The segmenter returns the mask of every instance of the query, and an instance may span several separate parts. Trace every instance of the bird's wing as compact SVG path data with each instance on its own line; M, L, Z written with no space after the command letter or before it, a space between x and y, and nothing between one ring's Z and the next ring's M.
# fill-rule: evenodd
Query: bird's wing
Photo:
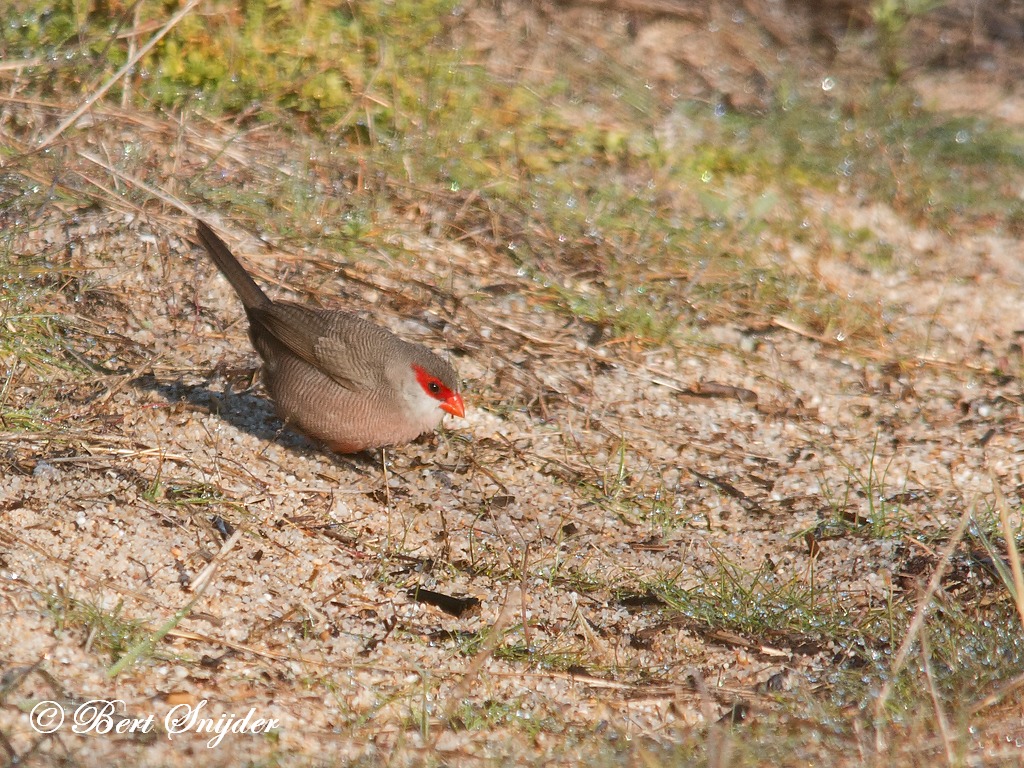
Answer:
M338 311L317 310L286 302L276 302L269 307L253 308L249 317L256 321L292 353L324 372L341 385L351 390L370 390L380 386L384 375L385 356L396 338L389 332L357 316Z

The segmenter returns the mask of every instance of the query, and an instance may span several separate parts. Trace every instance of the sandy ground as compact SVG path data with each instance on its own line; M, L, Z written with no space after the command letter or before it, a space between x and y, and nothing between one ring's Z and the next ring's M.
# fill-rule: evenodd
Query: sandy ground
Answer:
M591 329L530 302L532 285L508 260L427 234L403 243L417 258L346 264L345 273L319 271L242 237L230 242L276 296L288 295L282 285L314 285L319 299L351 308L452 357L465 383L468 414L433 437L389 452L385 471L373 457L338 458L283 429L259 386L245 388L255 363L239 302L188 236L191 224L181 217L175 234L143 217L92 211L35 231L12 249L20 254L70 246L68 273L83 275L83 289L47 311L71 318L67 345L115 371L81 387L72 381L41 381L22 365L11 373L8 402L29 401L44 390L61 414L44 432L0 432L9 467L0 486L0 732L13 752L42 762L230 765L282 755L310 764L345 759L410 763L433 753L452 763L477 758L572 760L598 743L671 744L695 724L719 717L740 702L756 711L781 692L814 688L842 661L839 649L808 632L749 637L681 619L656 595L660 587L721 589L732 566L761 576L764 593L793 582L816 587L856 620L885 605L913 557L937 552L913 538L880 534L905 523L915 532L950 530L966 511L990 503L994 481L1019 510L1024 406L1017 377L991 374L1020 371L1024 269L1020 242L995 233L963 236L913 226L879 203L848 210L851 223L872 228L895 248L896 264L876 272L838 262L817 264L824 279L863 300L893 309L894 346L869 359L847 353L841 333L825 339L784 323L761 329L727 321L657 349L589 343ZM188 612L140 663L110 679L110 633L84 630L89 612L159 631L187 606ZM216 745L192 727L170 734L164 718L173 707L202 705L203 716L274 718L272 733L229 733ZM71 733L72 712L89 699L123 700L119 715L155 721L149 734ZM25 712L44 699L61 703L69 720L51 737L40 737ZM415 588L459 599L448 612ZM734 388L722 396L700 396L716 384ZM870 515L874 526L839 523Z

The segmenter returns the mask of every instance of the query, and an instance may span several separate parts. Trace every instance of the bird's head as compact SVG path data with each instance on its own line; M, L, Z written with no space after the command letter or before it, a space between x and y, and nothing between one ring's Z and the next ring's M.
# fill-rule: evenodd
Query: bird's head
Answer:
M458 375L451 365L424 347L418 345L402 343L402 353L394 355L389 366L388 378L396 389L407 422L425 432L436 427L446 413L459 417L465 417L465 406L459 387Z
M440 410L461 418L465 416L465 409L463 400L458 388L457 376L452 368L444 363L446 369L433 372L422 366L415 363L411 366L417 383L425 395L436 404Z

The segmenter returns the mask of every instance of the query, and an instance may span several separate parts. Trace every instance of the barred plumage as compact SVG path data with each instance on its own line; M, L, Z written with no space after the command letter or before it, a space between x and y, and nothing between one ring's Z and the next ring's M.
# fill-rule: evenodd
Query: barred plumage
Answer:
M422 345L406 342L387 330L349 312L310 308L291 302L274 302L260 289L224 243L203 221L197 221L197 236L242 301L250 324L249 337L264 362L263 379L282 419L290 426L343 454L403 443L437 427L445 413L464 417L464 405L456 372L449 364Z

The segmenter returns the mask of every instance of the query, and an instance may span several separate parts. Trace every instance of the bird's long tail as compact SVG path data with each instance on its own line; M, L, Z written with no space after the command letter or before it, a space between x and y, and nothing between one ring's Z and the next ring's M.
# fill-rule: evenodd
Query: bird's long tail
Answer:
M203 221L197 219L196 226L197 235L218 268L231 285L247 309L267 306L272 303L270 299L255 282L219 236Z

